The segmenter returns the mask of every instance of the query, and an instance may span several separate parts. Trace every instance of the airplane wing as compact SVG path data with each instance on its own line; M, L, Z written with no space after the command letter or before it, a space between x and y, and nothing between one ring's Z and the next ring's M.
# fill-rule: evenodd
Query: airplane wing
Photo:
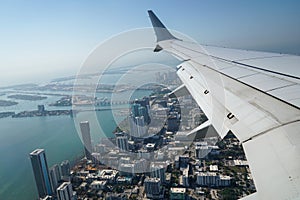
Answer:
M300 71L300 56L231 49L209 46L201 46L191 41L186 41L179 39L171 34L155 15L152 11L148 11L157 39L157 45L154 51L158 52L162 50L166 51L183 61L177 68L177 73L186 88L207 116L210 122L222 138L231 130L241 142L245 152L257 191L246 199L300 199Z

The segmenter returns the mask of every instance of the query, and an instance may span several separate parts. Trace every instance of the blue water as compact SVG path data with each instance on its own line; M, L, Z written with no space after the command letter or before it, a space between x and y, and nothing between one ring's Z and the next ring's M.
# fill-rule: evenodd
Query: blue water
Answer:
M55 116L51 117L16 118L4 118L0 119L0 200L27 200L37 199L37 193L30 161L29 156L30 152L37 148L41 148L45 149L49 167L66 159L71 161L83 156L83 147L79 135L76 130L73 118L66 116ZM112 131L116 128L116 123L112 115L112 111L96 111L96 118L91 118L91 113L87 112L79 113L76 117L77 121L86 120L90 121L92 141L96 144L103 135L113 136ZM38 104L42 103L38 101L34 102L24 101L20 101L18 108L19 112L23 109L35 110ZM150 93L149 91L137 91L134 98L141 97ZM101 125L103 132L99 132L96 128L97 124ZM52 103L56 98L51 98ZM7 107L7 110L12 109ZM50 99L46 100L50 102Z
M73 120L69 117L64 116L62 117L43 117L15 119L9 118L1 119L0 122L1 131L0 148L0 156L1 160L0 167L0 199L33 199L37 197L37 193L29 158L29 153L37 148L43 148L45 149L49 167L66 159L72 160L82 155L82 146L79 138L75 130Z

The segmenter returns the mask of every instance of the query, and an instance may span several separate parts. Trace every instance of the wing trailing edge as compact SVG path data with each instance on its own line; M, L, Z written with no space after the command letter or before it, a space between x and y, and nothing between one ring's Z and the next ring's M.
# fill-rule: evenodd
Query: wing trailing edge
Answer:
M185 96L190 94L185 85L183 84L181 85L175 89L175 90L168 94L169 97L172 98L180 97Z

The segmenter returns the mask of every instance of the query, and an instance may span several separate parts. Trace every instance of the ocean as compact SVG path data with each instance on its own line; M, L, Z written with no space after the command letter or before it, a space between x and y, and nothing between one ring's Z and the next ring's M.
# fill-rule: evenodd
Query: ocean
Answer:
M61 162L65 160L73 161L83 156L83 146L81 142L80 137L76 130L74 120L69 116L52 116L50 117L14 118L4 118L0 119L0 200L32 200L38 198L33 174L31 164L28 154L37 148L41 148L45 149L49 169L53 165ZM92 142L96 144L103 135L113 136L112 132L116 127L116 123L110 110L96 111L97 119L90 119L91 113L87 112L78 113L76 117L80 120L90 120ZM56 99L61 98L50 96L47 100L35 101L18 101L20 103L14 107L1 108L0 111L11 111L36 110L37 104L46 104L51 103ZM141 97L149 95L150 91L145 91L139 90L134 93L134 98ZM95 127L97 123L100 123L104 133L99 132ZM46 109L57 109L54 107L46 106Z

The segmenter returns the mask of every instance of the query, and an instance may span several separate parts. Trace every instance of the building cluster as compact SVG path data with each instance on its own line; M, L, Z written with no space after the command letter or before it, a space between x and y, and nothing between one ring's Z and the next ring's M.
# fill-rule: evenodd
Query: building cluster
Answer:
M166 85L176 85L181 84L181 82L177 75L175 71L166 71L164 72L157 72L155 75L156 83L158 83Z
M37 189L39 198L43 200L77 200L76 192L73 191L70 177L70 165L69 161L63 161L60 165L56 164L49 169L48 166L45 151L44 149L37 149L30 153L30 157Z
M147 129L148 125L150 122L150 98L146 97L142 98L144 99L138 100L140 99L135 100L133 104L131 106L131 112L129 117L130 127L130 133L132 137L141 138L145 137L147 133Z
M132 165L129 157L124 157L120 158L120 163L124 164L122 169L113 169L96 160L92 160L82 159L73 169L71 175L71 181L73 185L73 190L76 191L78 199L169 199L223 199L224 195L224 191L231 190L236 192L236 198L240 198L247 195L255 190L249 171L244 158L232 156L228 156L224 159L224 154L226 155L230 145L221 146L225 143L215 137L211 137L199 141L193 142L190 148L186 149L185 154L177 155L174 162L157 161L153 162L149 165L149 170L142 173L134 173L135 165ZM200 145L205 146L211 146L211 141L218 140L218 144L214 146L214 149L204 157L197 158L196 147ZM241 195L237 191L238 187L240 191L240 187L243 187ZM141 159L141 162L147 163L147 159ZM245 180L244 173L248 174Z
M95 144L95 148L91 146L90 132L88 122L81 122L80 125L82 136L82 140L84 144L86 158L93 161L95 163L104 164L113 168L117 169L123 173L132 173L130 174L141 173L151 170L151 165L154 163L163 163L164 165L174 159L177 150L184 150L184 147L179 145L180 142L176 142L174 138L175 133L179 129L181 117L179 104L177 99L173 99L165 97L150 96L152 97L145 97L141 99L137 99L132 102L129 117L123 121L127 121L127 131L118 130L115 134L115 138L102 138L99 144Z
M174 200L193 199L224 199L229 191L238 198L256 191L243 152L238 140L230 135L221 140L215 134L198 132L193 131L197 126L207 119L190 97L176 98L168 98L161 94L161 97L147 97L133 101L130 111L127 131L118 129L114 138L103 138L100 143L93 146L91 140L89 121L80 122L80 128L84 146L85 158L76 163L72 170L63 168L68 164L55 165L48 171L44 150L36 150L30 154L34 173L40 197L45 199L76 199L80 200L97 199L117 200L134 199L170 199ZM236 191L237 185L242 189L240 193Z

